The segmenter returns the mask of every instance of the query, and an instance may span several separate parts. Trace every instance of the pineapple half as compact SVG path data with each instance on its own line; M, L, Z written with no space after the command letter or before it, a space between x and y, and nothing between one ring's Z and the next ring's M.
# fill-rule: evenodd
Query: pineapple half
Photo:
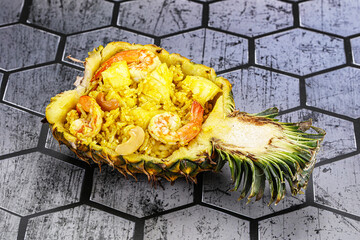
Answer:
M234 101L229 81L222 77L217 77L213 69L203 65L194 63L178 54L170 54L165 50L154 45L147 45L131 44L123 42L112 42L105 47L101 46L91 52L85 62L84 76L76 81L76 89L63 92L53 97L46 109L46 118L52 130L53 136L58 140L60 144L64 144L75 153L81 159L85 161L92 160L99 164L107 163L126 176L138 173L145 173L150 181L155 181L160 177L172 182L179 177L184 177L196 183L196 174L205 171L219 172L224 165L228 163L234 183L234 190L241 189L239 200L247 197L249 201L253 198L257 201L263 197L266 180L270 187L271 196L270 205L274 200L277 204L285 195L285 182L289 184L292 194L295 195L305 189L315 164L315 157L325 133L322 129L311 126L311 121L296 123L282 123L274 119L278 112L275 107L256 114L251 114L235 110ZM214 107L203 124L201 132L187 145L180 148L167 157L162 159L137 153L122 156L110 149L93 143L85 144L71 134L64 127L67 112L74 109L81 95L86 95L89 91L90 82L98 68L112 56L118 52L133 49L147 49L157 55L162 63L169 65L180 65L184 75L200 76L212 81L223 90L214 97ZM313 133L304 133L311 128Z

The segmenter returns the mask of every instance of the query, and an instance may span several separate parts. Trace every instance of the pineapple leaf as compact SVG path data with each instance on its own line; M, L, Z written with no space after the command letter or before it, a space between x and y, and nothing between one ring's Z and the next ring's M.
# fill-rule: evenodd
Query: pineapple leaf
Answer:
M250 165L249 162L246 161L245 160L243 165L244 167L244 179L242 191L238 200L245 198L251 187L253 179L252 178L252 174L253 168L252 170Z
M243 169L243 163L241 159L236 157L237 156L234 156L234 160L236 169L235 182L234 187L234 191L237 191L241 183L241 179L242 179L243 172L242 167Z

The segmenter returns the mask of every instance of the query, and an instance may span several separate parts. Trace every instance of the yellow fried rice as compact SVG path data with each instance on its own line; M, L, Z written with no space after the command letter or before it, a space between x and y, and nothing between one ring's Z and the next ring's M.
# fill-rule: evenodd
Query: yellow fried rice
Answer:
M110 111L102 111L103 119L101 130L95 137L82 137L81 140L84 144L94 143L114 150L118 145L127 141L129 137L128 131L136 126L142 127L145 133L145 140L136 153L144 154L160 158L164 158L170 155L181 146L175 145L165 144L154 139L149 133L147 126L150 120L154 115L165 112L174 112L180 117L182 124L186 124L189 120L191 107L193 100L192 93L190 89L182 85L182 80L186 77L182 71L180 65L172 65L167 68L172 74L172 81L170 91L170 98L164 102L159 102L157 98L144 94L144 88L146 88L146 80L138 82L134 82L129 86L124 86L119 90L115 91L112 87L101 81L91 83L91 90L87 95L95 99L100 92L105 93L105 100L117 99L120 104L120 107ZM65 128L69 129L71 123L80 118L87 119L91 118L90 114L81 109L69 111L66 118ZM204 121L211 110L212 106L208 101L204 106Z

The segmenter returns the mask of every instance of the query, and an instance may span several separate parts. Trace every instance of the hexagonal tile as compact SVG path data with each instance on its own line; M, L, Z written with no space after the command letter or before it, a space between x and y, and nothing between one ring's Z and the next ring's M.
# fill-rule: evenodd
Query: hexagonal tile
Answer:
M360 65L360 37L356 37L358 38L351 39L351 45L353 58L353 62L358 65Z
M4 0L0 3L2 3L2 5L0 9L0 25L7 24L15 22L19 20L22 9L23 8L24 0Z
M195 206L183 210L171 213L154 218L145 221L145 239L249 239L249 222L226 214L218 211L201 206Z
M0 206L11 211L22 215L26 215L65 205L79 201L82 181L84 174L84 170L46 155L39 153L32 153L6 159L0 161Z
M287 186L286 196L281 202L276 205L274 204L268 206L271 197L270 194L270 190L268 184L266 184L265 192L263 198L255 203L254 198L251 203L247 204L246 205L247 199L245 199L238 201L239 195L240 197L241 188L237 191L229 191L234 188L233 182L231 179L231 174L228 165L226 164L220 173L208 173L204 174L203 185L203 201L212 205L238 213L252 218L256 218L270 214L305 202L305 195L292 196L289 187Z
M18 230L20 222L20 217L18 217L0 209L0 239L13 240L17 239L18 234Z
M100 173L96 168L94 175L94 180L91 200L97 202L126 213L140 217L148 216L166 210L184 205L193 202L193 186L182 179L177 180L173 186L168 181L161 181L161 186L153 187L148 181L147 177L143 175L137 175L138 182L131 177L127 180L116 170L108 166L103 166Z
M160 36L201 26L202 20L202 5L197 3L184 0L134 0L136 1L125 2L120 4L119 15L117 24L124 27L153 35Z
M45 147L46 148L53 150L57 152L59 152L70 157L77 158L76 154L70 150L67 146L63 145L59 145L59 142L54 138L50 129L49 128L46 140Z
M33 148L37 146L40 133L41 125L41 118L30 114L20 110L7 106L3 104L0 104L0 130L1 128L0 137L0 155L8 154L14 152L28 149Z
M66 58L69 54L73 57L84 61L87 56L90 49L96 48L101 45L105 46L107 44L113 41L123 41L132 43L145 44L151 44L155 41L151 38L113 27L111 27L102 29L88 32L67 37L66 42L64 55L62 60L70 63L84 67L83 64L72 61Z
M317 155L317 160L321 161L345 154L350 153L356 151L356 144L355 139L354 126L352 122L327 115L324 114L302 109L304 110L297 111L282 115L279 117L280 121L287 122L295 122L304 121L308 119L312 119L314 126L322 128L326 131L326 135L321 145L319 153Z
M259 222L259 239L306 239L310 240L331 239L358 239L360 232L360 222L331 212L313 207L308 207L282 215L270 218Z
M306 79L306 85L307 105L312 106L326 110L355 118L360 117L360 69L349 67L340 69Z
M291 4L278 1L266 0L259 1L257 0L244 1L240 0L231 0L227 1L220 1L209 5L209 26L232 32L249 36L256 36L292 26L293 24L292 8Z
M28 22L59 32L67 34L88 30L96 28L110 25L113 11L113 3L101 0L80 0L74 1L70 0L54 1L32 0L32 4L29 13Z
M161 47L165 48L167 51L179 53L197 63L201 63L211 67L218 71L239 66L248 63L248 43L246 39L232 35L222 33L217 31L206 29L201 29L165 38L161 40Z
M74 88L73 84L76 80L76 76L83 75L81 71L59 64L50 65L10 74L7 85L4 97L4 100L26 108L30 109L39 113L44 114L46 106L50 103L50 98L63 91Z
M300 3L299 7L300 11L300 24L303 26L327 32L344 36L348 36L354 34L360 33L360 5L357 1L347 0L323 0L321 1L312 1Z
M360 216L360 190L358 180L360 177L360 154L352 157L329 164L328 164L315 168L313 173L314 183L315 201L321 204L325 205L353 214Z
M343 40L314 32L301 29L295 29L260 38L255 40L256 47L255 51L256 63L265 66L300 75L304 75L316 72L321 70L340 65L345 63L345 53Z
M54 60L55 58L60 37L57 36L22 24L17 24L0 28L0 51L3 55L0 59L0 68L6 70L11 70L23 67L26 67Z
M28 225L25 238L28 239L104 239L132 239L134 230L134 223L116 216L82 204L81 206L41 216L30 219Z
M238 70L221 75L229 80L233 86L233 91L236 107L242 111L253 113L260 112L271 107L278 107L281 111L298 106L300 105L299 87L299 83L298 79L281 74L254 67L250 67L250 68Z

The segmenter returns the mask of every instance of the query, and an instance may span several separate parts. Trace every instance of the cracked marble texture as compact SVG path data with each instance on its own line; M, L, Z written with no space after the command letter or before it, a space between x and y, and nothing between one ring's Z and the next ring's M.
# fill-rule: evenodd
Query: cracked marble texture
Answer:
M28 22L59 32L68 34L105 26L110 25L113 11L113 3L101 0L79 0L75 1L69 0L55 0L51 1L37 0L32 0L32 2L29 13Z
M220 173L205 173L203 180L203 201L209 204L225 209L253 218L257 218L301 204L305 202L305 195L292 196L290 189L286 184L286 195L284 199L276 205L274 204L267 206L271 198L270 191L268 183L266 183L265 192L263 198L260 200L255 202L253 198L247 205L247 198L238 201L242 188L242 186L236 191L229 191L233 189L233 184L229 167L225 165Z
M231 0L227 1L222 1L210 4L209 9L209 26L212 27L248 36L255 36L282 29L293 25L292 8L291 4L278 1L266 0L259 1L255 0L246 1L240 0Z
M147 216L190 203L193 201L193 186L182 179L177 180L173 185L166 181L161 181L161 185L155 187L150 184L146 176L140 174L136 176L138 181L129 176L129 179L125 179L118 171L114 170L111 167L105 166L103 166L100 173L99 169L95 169L93 186L91 200L132 215L139 217Z
M320 161L333 158L344 154L353 152L357 149L355 140L354 125L352 122L316 112L311 112L313 111L303 109L303 110L293 112L279 116L280 121L285 122L295 122L304 121L310 119L313 121L313 126L320 127L326 131L326 135L321 145L320 151L317 155L317 160Z
M211 67L215 69L215 71L220 71L242 65L248 63L248 43L246 39L229 34L225 34L217 31L206 29L201 29L165 38L161 40L161 47L165 48L169 52L174 53L178 53L190 59L194 62L203 64Z
M299 75L305 75L346 63L343 39L331 37L330 36L302 29L294 29L261 38L255 40L255 60L257 64L276 69Z
M254 67L247 68L234 71L221 75L229 80L233 87L232 91L233 91L236 108L242 111L252 113L256 113L272 107L276 107L281 111L296 107L300 105L299 87L299 83L298 79L266 70Z
M3 104L0 104L0 155L8 154L11 153L36 147L38 143L41 127L41 118L30 114L25 112Z
M119 29L114 27L110 27L102 29L74 35L67 37L66 42L65 49L63 57L63 61L83 67L83 63L74 62L66 57L70 55L75 58L84 61L88 54L89 50L99 47L100 45L105 46L109 43L115 41L123 41L131 43L144 44L151 44L155 41L151 38L133 33L128 31Z
M18 230L20 222L20 217L13 215L5 211L1 210L0 211L0 239L13 240L17 239L18 234Z
M3 0L1 1L0 14L0 25L7 24L15 22L19 20L22 9L23 8L24 0Z
M22 24L17 24L0 28L0 51L2 55L0 59L0 68L6 70L14 70L22 67L26 67L46 62L55 60L56 53L60 37Z
M330 240L341 239L358 239L360 232L360 222L331 212L313 207L309 207L264 220L259 222L259 239L284 239L295 240L299 239L306 240L317 240L326 239Z
M128 2L120 4L118 20L117 24L120 26L139 31L143 33L151 34L156 36L160 36L201 26L202 18L202 5L194 2L183 0L137 0Z
M309 1L299 4L300 14L300 22L301 26L316 29L322 31L344 36L348 36L354 34L360 33L360 2L351 0L319 0L317 1Z
M80 195L81 185L84 174L84 170L69 164L60 161L52 157L36 152L5 159L0 161L0 206L11 211L21 215L27 215L76 202L80 200Z
M313 172L315 200L318 203L353 214L360 216L360 190L358 180L360 177L360 154L332 163L315 168Z
M50 65L10 74L4 98L5 101L30 109L44 115L46 106L50 103L50 99L61 91L69 90L74 88L73 84L76 80L76 76L83 76L82 72L72 68L59 64ZM30 85L31 91L28 90Z
M245 221L215 210L201 206L195 206L189 208L150 219L145 221L144 239L214 239L220 239L225 236L229 239L249 239L249 222Z
M25 239L70 239L74 240L81 239L86 239L90 240L97 239L120 239L124 240L129 239L133 239L134 223L116 216L82 204L81 206L44 215L30 219L26 232Z
M306 79L306 85L307 105L312 106L354 118L359 118L360 116L360 69L350 67L346 67ZM340 79L341 84L338 83Z

